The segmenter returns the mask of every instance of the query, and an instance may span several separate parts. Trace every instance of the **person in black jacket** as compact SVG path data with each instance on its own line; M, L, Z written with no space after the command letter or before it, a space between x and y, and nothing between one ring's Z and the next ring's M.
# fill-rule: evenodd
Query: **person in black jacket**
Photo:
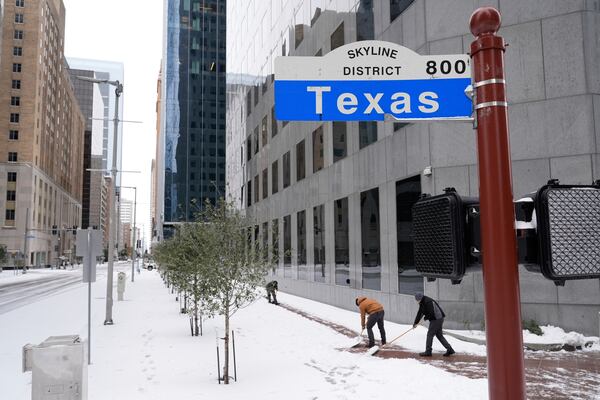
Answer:
M412 328L416 328L423 316L429 321L429 326L427 334L426 347L426 351L418 354L422 357L430 357L432 354L432 347L433 337L435 336L446 349L447 351L442 355L446 357L456 353L444 337L442 330L445 314L437 302L421 293L415 293L415 299L419 304L419 309Z
M274 280L268 283L267 283L266 287L267 295L269 303L274 303L272 304L278 305L279 304L277 300L276 294L278 290L278 282ZM272 302L271 297L273 297L273 301Z

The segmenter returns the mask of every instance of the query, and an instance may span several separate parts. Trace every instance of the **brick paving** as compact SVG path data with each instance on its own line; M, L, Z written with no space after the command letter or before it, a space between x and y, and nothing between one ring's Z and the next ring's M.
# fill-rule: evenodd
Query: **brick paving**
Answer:
M600 351L553 352L539 351L525 351L525 366L527 395L530 400L546 399L567 400L579 400L600 399ZM458 354L447 358L435 353L431 358L423 358L414 353L396 345L392 345L379 351L375 356L383 358L408 359L415 359L421 362L429 364L455 374L475 379L487 377L486 357L466 354ZM315 316L293 307L281 304L283 308L330 328L350 338L356 337L356 332L346 327ZM364 353L367 348L343 348L338 350L356 353Z

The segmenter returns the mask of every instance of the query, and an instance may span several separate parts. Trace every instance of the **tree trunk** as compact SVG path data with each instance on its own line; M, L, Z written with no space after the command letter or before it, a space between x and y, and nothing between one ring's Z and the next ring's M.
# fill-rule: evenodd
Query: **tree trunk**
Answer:
M198 302L195 298L194 305L194 320L195 336L198 336L199 334L198 315Z
M229 384L229 377L228 373L229 369L229 307L226 307L225 314L225 322L224 353L224 384Z

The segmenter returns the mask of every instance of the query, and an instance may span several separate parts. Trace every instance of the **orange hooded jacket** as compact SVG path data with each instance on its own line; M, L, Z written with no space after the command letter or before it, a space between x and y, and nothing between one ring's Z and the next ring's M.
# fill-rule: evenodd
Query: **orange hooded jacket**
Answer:
M383 306L375 300L362 296L355 299L356 303L359 307L361 315L361 327L364 328L365 326L365 314L372 314L384 310Z

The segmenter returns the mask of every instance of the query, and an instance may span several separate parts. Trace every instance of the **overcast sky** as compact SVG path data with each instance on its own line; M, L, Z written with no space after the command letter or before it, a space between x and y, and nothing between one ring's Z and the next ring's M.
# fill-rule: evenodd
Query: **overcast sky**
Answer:
M123 169L141 171L141 174L124 174L122 180L123 186L137 186L137 222L138 226L144 225L146 245L149 241L150 227L150 166L155 153L156 119L155 107L157 78L159 73L162 48L162 22L163 0L63 0L66 10L65 55L69 57L86 58L120 62L124 63L124 119L143 121L142 124L125 123L123 129ZM123 197L133 200L133 190L124 190Z

